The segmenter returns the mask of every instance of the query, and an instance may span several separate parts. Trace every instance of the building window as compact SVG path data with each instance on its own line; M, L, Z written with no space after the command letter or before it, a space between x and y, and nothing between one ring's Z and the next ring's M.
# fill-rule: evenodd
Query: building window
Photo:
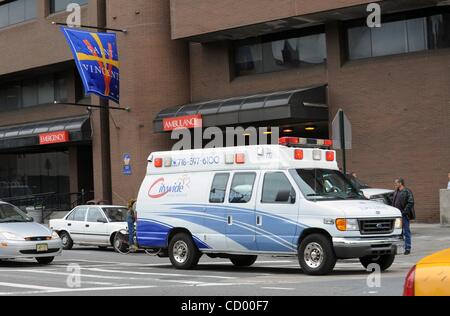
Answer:
M88 4L88 0L51 0L50 3L50 12L53 13L59 12L61 11L65 11L70 3L75 3L81 5L83 5Z
M55 100L60 101L68 101L69 77L69 72L64 72L62 73L48 74L46 75L30 78L10 83L0 84L0 111L8 111L40 105L53 103Z
M387 17L383 23L381 28L368 28L362 21L350 22L347 28L347 34L348 58L351 60L374 57L383 56L450 47L450 12L437 12L435 10L419 14L414 12L405 14Z
M9 2L5 4L0 4L0 28L30 20L37 18L37 11L36 0L14 0L16 1Z
M323 27L313 29L269 35L248 39L236 42L234 52L236 75L239 76L280 71L291 69L295 69L310 65L323 64L326 62L326 39Z

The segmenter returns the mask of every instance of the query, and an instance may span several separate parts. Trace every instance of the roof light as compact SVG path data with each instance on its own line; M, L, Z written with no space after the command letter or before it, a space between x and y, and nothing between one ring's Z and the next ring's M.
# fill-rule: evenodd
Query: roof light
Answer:
M164 160L164 167L171 167L172 165L172 159L170 157L166 157Z
M327 151L326 154L326 160L329 161L334 161L335 159L335 152L333 151Z
M314 126L307 126L309 127L305 127L305 131L315 131L316 129L316 127Z
M154 166L157 168L161 168L163 165L163 159L161 158L156 158L154 161Z
M321 160L322 158L322 151L320 150L313 150L313 160Z
M245 154L241 153L239 153L235 155L235 160L236 164L244 164L245 162Z
M291 129L285 129L284 128L283 133L293 133L293 130Z
M225 157L225 163L228 164L234 164L235 158L233 154L226 154Z
M279 139L279 144L281 145L298 144L299 144L299 138L297 137L283 137Z
M295 161L296 160L303 160L304 156L304 153L302 149L295 149L294 154Z
M327 147L331 147L333 145L333 141L331 140L317 139L308 138L288 137L283 137L279 139L279 144L287 146L291 145L306 145L314 147L315 146Z

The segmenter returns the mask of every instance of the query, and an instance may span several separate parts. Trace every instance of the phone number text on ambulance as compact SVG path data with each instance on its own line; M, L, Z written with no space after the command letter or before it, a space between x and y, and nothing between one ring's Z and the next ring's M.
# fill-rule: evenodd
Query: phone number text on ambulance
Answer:
M184 158L176 159L172 160L172 165L173 167L177 167L184 166L182 167L189 166L194 166L205 165L203 166L212 165L216 165L220 164L220 157L218 156L209 156L207 157L198 157Z

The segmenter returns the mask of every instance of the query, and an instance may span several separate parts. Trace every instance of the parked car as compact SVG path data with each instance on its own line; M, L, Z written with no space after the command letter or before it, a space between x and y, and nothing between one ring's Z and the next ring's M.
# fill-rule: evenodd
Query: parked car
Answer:
M39 264L49 264L54 260L55 256L60 255L62 250L62 245L61 240L58 234L50 229L40 224L33 222L33 219L16 207L10 204L4 202L0 202L0 260L8 259L35 258Z
M404 296L450 296L450 248L449 248L422 259L410 270L406 278L404 288Z
M68 213L64 218L60 219L50 220L50 228L56 231L61 238L64 250L70 250L75 244L80 245L97 246L101 248L112 246L115 234L119 231L127 228L126 218L127 214L127 208L122 206L102 205L87 205L83 206L78 206Z
M385 204L390 205L390 197L393 193L394 191L390 189L372 188L357 178L351 175L347 174L347 178L352 182L353 186L363 193L366 198L371 200Z

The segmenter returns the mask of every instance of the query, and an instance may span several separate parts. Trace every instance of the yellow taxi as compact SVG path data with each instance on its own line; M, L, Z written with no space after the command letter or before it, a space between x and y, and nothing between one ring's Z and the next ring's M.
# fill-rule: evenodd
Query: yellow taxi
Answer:
M406 278L404 289L404 296L450 296L450 249L446 249L425 258L418 262L409 272Z

